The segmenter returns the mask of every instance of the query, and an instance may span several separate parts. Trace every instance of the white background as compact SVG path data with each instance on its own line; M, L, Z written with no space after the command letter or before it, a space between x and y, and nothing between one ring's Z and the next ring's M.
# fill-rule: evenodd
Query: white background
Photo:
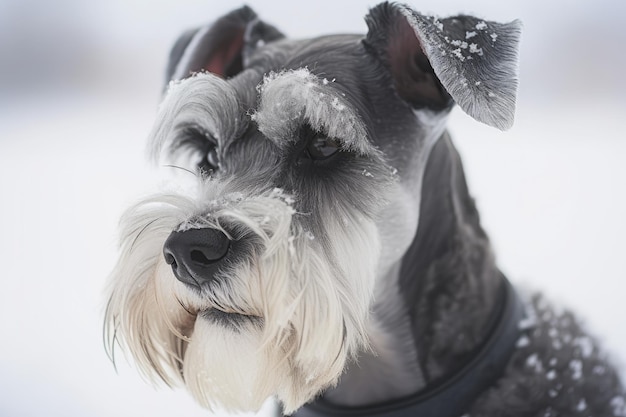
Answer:
M159 97L165 61L170 45L183 29L210 21L241 4L205 0L150 1L0 0L0 355L0 416L209 416L185 392L151 388L121 359L116 373L104 352L101 334L105 279L116 258L116 225L120 212L146 190L152 176L142 152ZM623 3L607 0L574 3L563 0L451 1L423 0L414 4L420 11L445 16L462 12L502 21L520 18L525 22L521 54L521 83L516 126L506 134L481 125L456 110L450 128L464 159L468 179L503 269L515 283L546 291L555 301L577 310L621 364L626 358L626 309L623 294L626 287L626 196L625 76L626 8ZM260 16L294 38L337 32L365 32L364 15L377 2L353 1L276 2L248 1Z

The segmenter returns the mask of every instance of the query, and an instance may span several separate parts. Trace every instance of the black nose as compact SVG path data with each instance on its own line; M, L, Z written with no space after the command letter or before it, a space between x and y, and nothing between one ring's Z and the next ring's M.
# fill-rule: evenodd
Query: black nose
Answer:
M202 284L211 280L217 271L219 262L228 252L230 245L228 237L222 231L207 228L201 229L191 229L179 232L172 232L166 241L163 250L165 260L172 268L174 274L179 281L198 287Z

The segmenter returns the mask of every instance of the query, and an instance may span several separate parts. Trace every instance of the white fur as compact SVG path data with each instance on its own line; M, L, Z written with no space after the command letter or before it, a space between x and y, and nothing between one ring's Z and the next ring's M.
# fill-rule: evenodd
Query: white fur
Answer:
M264 78L263 82L259 87L261 98L259 107L253 118L257 123L261 132L267 137L277 142L278 145L283 147L297 138L297 131L306 121L315 129L342 141L346 149L365 155L379 155L379 151L367 141L367 133L363 123L346 98L333 88L328 81L321 80L304 68L277 73L272 73Z
M172 194L148 198L130 209L122 219L122 255L111 277L110 299L106 315L108 338L111 351L116 340L133 356L142 372L154 382L160 379L171 385L185 384L195 398L206 407L240 411L257 410L268 396L277 395L287 413L294 411L324 389L336 383L347 361L367 345L366 331L379 251L379 239L373 221L345 213L341 217L345 224L329 218L325 225L330 247L324 247L300 225L301 214L295 213L291 206L292 198L279 190L271 190L256 196L243 196L227 184L205 181L193 198ZM183 227L212 227L226 230L233 239L251 239L257 243L250 258L230 267L219 279L228 285L215 285L199 294L191 291L176 279L161 255L163 243L171 231ZM211 309L258 317L262 320L243 321L240 327L226 326L202 317L202 313ZM337 262L353 258L355 253L360 254L359 262Z
M247 120L238 100L236 90L224 80L214 74L202 72L180 81L171 82L163 101L160 105L155 124L150 134L149 150L151 158L156 161L163 154L163 150L175 143L180 134L180 129L192 125L198 126L201 130L211 135L221 149L225 150L228 143L238 137L241 132L247 125Z

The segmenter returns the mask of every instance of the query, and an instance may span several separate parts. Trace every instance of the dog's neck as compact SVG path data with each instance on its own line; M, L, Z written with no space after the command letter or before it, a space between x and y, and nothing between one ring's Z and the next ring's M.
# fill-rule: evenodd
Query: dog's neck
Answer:
M338 405L351 406L362 406L385 402L415 393L453 372L464 363L477 345L487 336L488 322L496 301L500 280L486 235L480 226L477 211L468 191L459 156L446 133L432 149L424 174L418 231L409 249L399 263L390 268L379 287L370 328L370 337L373 352L362 352L357 362L350 365L335 388L328 390L324 395L325 400Z

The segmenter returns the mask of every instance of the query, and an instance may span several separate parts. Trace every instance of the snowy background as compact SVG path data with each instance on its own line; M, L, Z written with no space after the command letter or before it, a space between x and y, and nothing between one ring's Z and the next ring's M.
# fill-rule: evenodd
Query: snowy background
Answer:
M117 374L104 353L101 337L104 281L116 258L116 222L121 211L145 190L152 174L144 160L145 138L153 120L169 46L183 29L212 20L240 4L209 0L113 0L94 2L75 0L0 0L0 262L2 266L0 295L0 416L207 416L184 391L156 390L144 383L132 367L120 361ZM420 0L419 11L445 16L462 12L502 21L521 18L525 24L521 55L521 85L516 126L506 134L481 125L456 110L450 127L464 158L468 179L498 254L500 265L513 281L548 292L553 299L579 311L619 361L626 364L626 241L626 136L623 129L626 116L626 53L626 3L612 0L581 2L530 0L492 1ZM250 0L248 5L293 38L335 32L365 32L364 15L377 2L322 0L311 2Z

